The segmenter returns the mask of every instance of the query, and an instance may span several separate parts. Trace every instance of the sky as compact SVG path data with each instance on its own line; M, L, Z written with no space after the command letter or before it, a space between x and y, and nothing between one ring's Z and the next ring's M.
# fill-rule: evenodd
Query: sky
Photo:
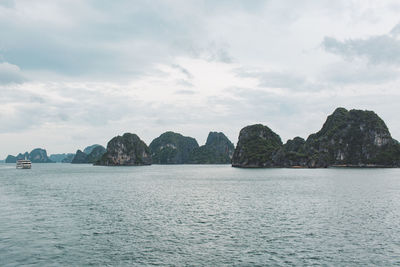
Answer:
M237 142L240 129L251 124L262 123L281 136L283 142L298 135L304 138L320 129L326 118L337 107L375 111L386 123L393 137L400 140L400 2L396 0L302 0L298 1L272 0L217 0L114 1L96 0L0 0L0 159L39 147L47 150L48 154L73 152L95 143L105 145L112 137L128 132L135 133L148 144L162 133L170 130L196 138L200 145L204 144L209 131L224 132L233 143Z

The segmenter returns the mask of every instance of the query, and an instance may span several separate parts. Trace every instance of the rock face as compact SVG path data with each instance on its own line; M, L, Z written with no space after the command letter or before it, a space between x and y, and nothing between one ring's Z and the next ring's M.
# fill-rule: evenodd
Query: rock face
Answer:
M48 158L47 153L45 149L37 148L33 150L32 150L29 155L29 161L30 159L32 163L51 163L54 161L52 161Z
M118 136L113 138L108 142L107 147L107 152L94 165L117 166L130 166L151 165L152 161L150 150L148 146L135 134L130 133L126 133L122 136Z
M232 165L236 167L302 167L317 168L333 166L376 167L400 167L400 144L392 138L388 129L384 122L378 115L371 111L353 110L349 111L343 108L337 108L327 119L321 130L316 133L309 136L307 140L297 137L280 146L276 143L275 149L265 150L261 141L256 141L263 138L255 134L251 137L242 133L247 127L242 130L239 137L239 142L235 152ZM258 144L250 147L244 144L243 140L249 139ZM254 163L253 158L260 159Z
M80 150L77 150L77 151L71 162L71 163L76 164L81 164L94 163L101 159L102 156L106 153L106 149L103 146L99 145L95 145L88 147L83 151L90 151L90 153L88 154Z
M232 162L232 166L237 167L245 167L249 168L260 167L273 167L274 165L273 157L282 146L282 142L280 137L270 129L266 126L259 124L248 126L240 131L238 143L233 155Z
M153 164L182 164L189 163L191 153L200 146L195 139L190 137L186 137L180 134L169 131L169 132L164 133L157 138L152 141L149 147L152 154Z
M7 159L6 157L6 163L16 163L17 160L23 159L27 159L31 161L33 163L53 163L53 161L52 161L48 158L47 153L45 149L37 148L35 149L33 149L30 153L26 152L24 154L20 153L15 157L11 155L8 155Z
M193 164L230 164L233 154L234 150L234 146L230 140L221 132L210 132L207 139L206 144L198 148L194 149L190 156L189 162Z

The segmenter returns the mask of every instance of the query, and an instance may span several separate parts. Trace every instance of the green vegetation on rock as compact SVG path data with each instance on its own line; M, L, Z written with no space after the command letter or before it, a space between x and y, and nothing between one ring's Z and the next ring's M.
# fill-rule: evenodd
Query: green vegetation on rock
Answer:
M79 150L78 149L70 163L77 164L94 163L101 159L101 157L105 154L106 150L103 146L97 144L90 146L86 147L83 151ZM89 154L85 152L84 151L85 151L89 152Z
M206 144L198 148L194 149L190 156L189 162L193 164L230 164L231 160L234 150L234 145L230 141L223 133L219 132L210 132L207 139Z
M282 147L282 143L281 138L268 127L260 124L255 125L247 126L240 131L238 143L233 155L232 162L232 166L237 167L270 167L274 166L273 158L275 153Z
M200 146L198 144L195 138L187 137L175 132L168 131L162 134L151 142L149 147L152 155L152 159L154 164L184 164L189 163L191 153Z
M130 166L151 165L152 161L149 147L135 134L130 133L126 133L121 136L114 137L108 142L107 146L107 150L105 154L94 165L117 166Z
M320 131L309 136L306 141L299 137L287 141L285 145L280 145L278 141L279 137L271 132L266 126L256 125L246 127L240 132L239 139L232 162L232 166L239 167L303 167L316 168L332 166L381 167L400 167L400 144L392 138L384 121L373 111L353 110L349 111L343 108L337 108L327 119Z

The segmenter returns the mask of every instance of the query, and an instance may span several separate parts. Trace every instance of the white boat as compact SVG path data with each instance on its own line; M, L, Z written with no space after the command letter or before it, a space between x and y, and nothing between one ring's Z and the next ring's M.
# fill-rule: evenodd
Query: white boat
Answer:
M16 168L19 169L31 169L31 161L29 160L24 159L26 160L18 160L16 163Z

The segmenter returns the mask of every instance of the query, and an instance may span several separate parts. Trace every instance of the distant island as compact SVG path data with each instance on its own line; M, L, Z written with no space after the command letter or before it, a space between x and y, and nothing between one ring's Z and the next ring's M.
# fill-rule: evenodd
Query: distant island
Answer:
M54 161L50 160L45 149L39 148L35 148L37 149L33 149L30 153L26 152L22 154L23 153L20 153L16 156L8 155L6 159L5 158L5 163L16 163L17 160L24 159L30 160L33 163L54 163Z
M99 160L100 160L102 156L106 153L106 149L102 146L98 144L95 144L87 147L82 151L78 149L71 161L72 164L80 164L95 163Z
M155 164L230 164L234 167L247 168L269 168L273 167L298 168L355 167L400 167L400 143L393 139L384 121L374 112L354 109L349 111L344 108L337 108L332 114L328 116L320 131L310 135L306 140L300 137L296 137L283 144L281 137L265 125L257 124L244 127L240 132L236 149L230 140L221 132L210 132L205 144L200 147L195 138L170 131L163 133L152 141L149 146L135 134L128 133L112 138L108 143L106 148L98 144L91 145L82 150L78 149L76 153L56 154L47 157L46 150L39 148L35 149L30 152L21 153L16 156L9 155L6 159L5 163L14 163L19 159L28 159L35 163L44 163L57 162L79 164L86 163L105 166L141 166Z
M232 167L254 168L283 167L321 168L330 167L400 167L400 143L392 138L386 125L380 117L372 111L354 110L349 111L344 108L337 108L327 119L321 130L309 136L307 140L297 137L283 144L279 136L266 126L258 124L245 127L240 131L239 138L232 160Z

